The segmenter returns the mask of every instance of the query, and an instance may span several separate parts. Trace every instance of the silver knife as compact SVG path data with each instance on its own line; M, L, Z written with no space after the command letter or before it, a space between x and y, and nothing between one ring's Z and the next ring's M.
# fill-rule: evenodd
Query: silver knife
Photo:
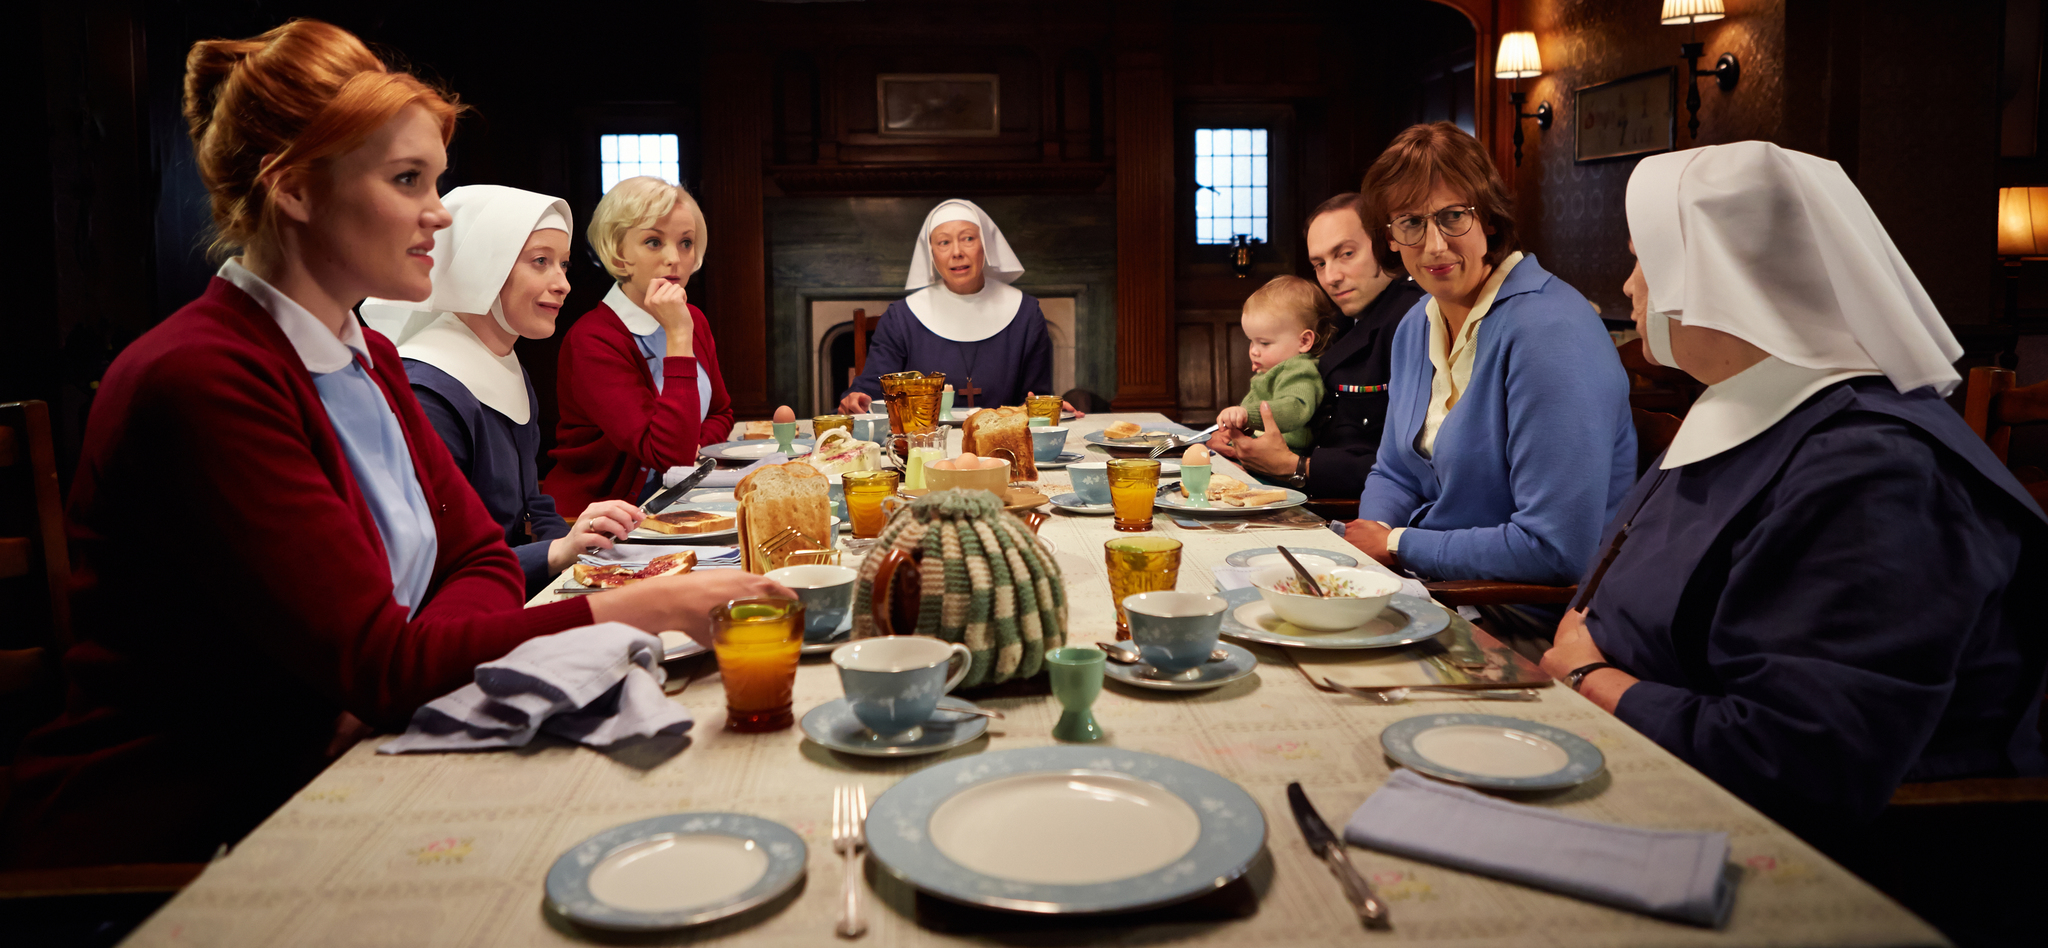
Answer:
M696 469L673 487L663 491L651 498L643 508L649 514L659 513L680 499L690 490L703 481L716 466L717 462L716 458L705 458Z
M1309 801L1299 782L1288 784L1287 793L1290 806L1310 848L1325 861L1359 915L1370 927L1383 928L1390 924L1384 904L1370 885L1351 864L1342 841L1330 829Z

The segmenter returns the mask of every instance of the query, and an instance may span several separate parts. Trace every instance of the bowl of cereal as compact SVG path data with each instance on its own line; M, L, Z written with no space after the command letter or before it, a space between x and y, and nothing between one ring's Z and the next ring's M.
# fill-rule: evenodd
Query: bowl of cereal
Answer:
M1326 596L1318 597L1306 590L1290 566L1280 565L1261 568L1252 574L1252 582L1266 602L1280 618L1292 624L1312 631L1335 632L1358 628L1378 616L1402 586L1399 579L1385 573L1350 567L1319 568L1311 571Z

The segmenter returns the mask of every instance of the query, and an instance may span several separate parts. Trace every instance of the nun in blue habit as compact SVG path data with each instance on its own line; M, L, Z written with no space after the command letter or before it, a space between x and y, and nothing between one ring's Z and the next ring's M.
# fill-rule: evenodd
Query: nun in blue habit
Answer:
M1624 500L1543 663L1552 674L1781 823L1831 851L1874 821L1900 783L2043 772L2037 721L2048 652L2042 609L2048 605L2048 521L2012 476L1942 399L1961 381L1952 364L1962 350L1854 185L1835 163L1759 141L1648 157L1633 171L1625 203L1638 266L1625 287L1652 357L1708 384L1667 451Z
M624 537L644 516L636 506L617 500L592 503L572 523L558 513L553 498L539 489L537 470L540 439L534 390L513 348L520 338L549 338L570 288L567 275L572 212L562 199L504 186L476 185L453 189L443 198L453 223L434 240L431 297L417 302L367 300L360 309L365 323L394 341L420 406L519 558L529 595L571 565L584 549L611 547L613 537Z

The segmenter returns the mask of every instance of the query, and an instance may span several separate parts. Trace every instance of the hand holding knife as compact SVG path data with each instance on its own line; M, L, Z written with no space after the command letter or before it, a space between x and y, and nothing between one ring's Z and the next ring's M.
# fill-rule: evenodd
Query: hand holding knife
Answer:
M1309 801L1299 782L1293 782L1286 787L1290 806L1311 850L1323 859L1339 882L1358 914L1370 927L1384 928L1390 925L1385 906L1371 886L1350 863L1343 841L1333 833Z
M658 514L682 498L690 490L703 481L716 466L717 462L716 458L705 458L696 468L673 487L660 492L649 500L643 508L648 515Z

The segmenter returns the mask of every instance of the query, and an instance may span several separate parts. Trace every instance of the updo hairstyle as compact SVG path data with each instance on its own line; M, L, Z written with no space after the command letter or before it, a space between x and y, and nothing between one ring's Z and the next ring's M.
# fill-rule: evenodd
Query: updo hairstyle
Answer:
M252 39L200 41L188 53L183 105L201 178L210 193L216 234L213 251L223 253L268 238L274 226L271 187L281 172L312 165L358 146L410 104L422 105L439 121L445 146L463 106L408 73L389 70L354 34L316 19L295 19Z
M1399 133L1366 173L1361 188L1360 214L1382 269L1390 273L1404 273L1398 248L1388 238L1393 214L1421 207L1437 183L1445 184L1477 209L1477 224L1494 229L1487 237L1486 265L1494 266L1519 248L1513 200L1502 177L1484 147L1477 139L1450 122L1414 125Z
M602 197L586 230L586 239L606 270L615 280L623 281L631 274L623 255L624 240L632 230L649 227L672 212L679 202L690 208L695 221L695 267L701 269L705 256L707 229L702 209L687 189L655 176L642 175L620 181Z

